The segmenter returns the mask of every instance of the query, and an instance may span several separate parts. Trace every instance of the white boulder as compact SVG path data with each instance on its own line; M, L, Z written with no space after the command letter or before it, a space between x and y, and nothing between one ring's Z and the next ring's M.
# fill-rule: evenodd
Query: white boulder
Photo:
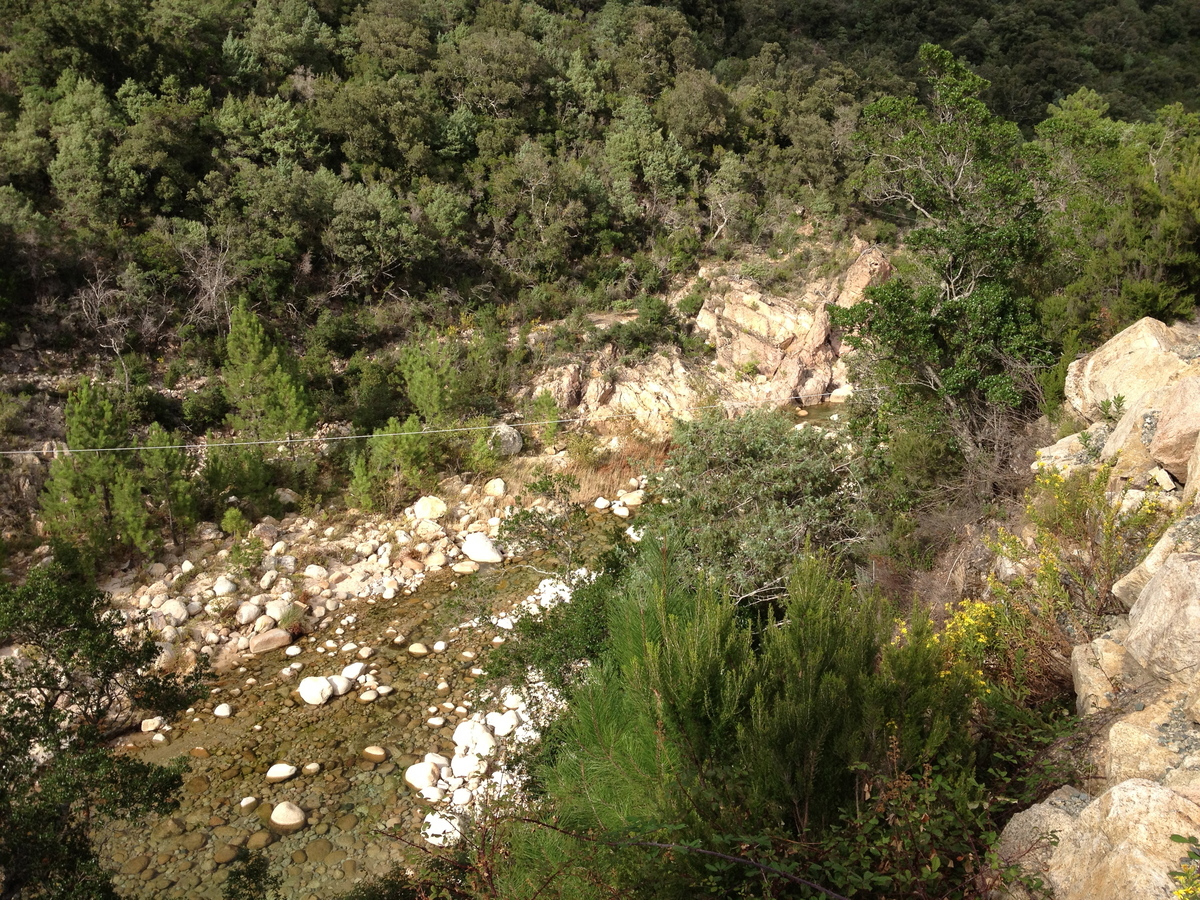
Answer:
M286 763L276 763L269 768L265 777L266 782L270 784L285 782L295 776L298 770L297 767Z
M302 829L306 823L306 815L300 807L290 801L285 801L276 805L272 811L269 821L270 830L279 834L290 834Z
M221 575L216 580L212 588L215 595L219 597L226 596L233 594L238 590L238 584L226 575Z
M410 766L405 770L404 779L409 786L418 791L435 786L440 778L440 767L428 761L424 761Z
M423 496L416 501L413 508L415 517L420 520L436 521L447 513L447 504L441 499L435 496Z
M297 688L298 692L306 704L318 706L324 704L333 696L334 690L333 686L327 678L318 676L310 676L301 680Z
M469 560L478 563L498 563L503 561L503 556L497 549L492 541L486 534L480 532L468 533L462 542L462 550Z

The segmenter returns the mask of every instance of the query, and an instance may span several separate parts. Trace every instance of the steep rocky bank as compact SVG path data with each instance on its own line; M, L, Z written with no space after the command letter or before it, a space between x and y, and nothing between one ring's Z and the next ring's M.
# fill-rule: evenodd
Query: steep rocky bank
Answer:
M1073 648L1071 666L1082 729L1095 735L1086 749L1089 775L1082 787L1066 787L1012 819L1001 838L1000 855L1043 878L1057 900L1121 900L1172 896L1175 885L1167 873L1180 867L1181 849L1170 835L1200 836L1200 577L1200 515L1194 501L1200 482L1200 328L1190 322L1169 326L1144 318L1069 367L1066 394L1071 408L1085 420L1086 429L1040 451L1034 467L1053 467L1064 473L1110 465L1109 500L1133 508L1148 498L1174 512L1174 523L1135 569L1124 574L1111 591L1124 610L1110 619L1107 632Z
M687 359L675 349L634 364L626 364L611 347L582 360L549 369L535 380L527 395L547 391L563 409L601 433L616 432L634 425L651 434L666 435L674 418L690 419L702 408L722 408L732 414L756 406L796 404L802 406L844 401L852 392L847 363L848 348L830 324L828 306L850 307L862 300L864 290L888 279L892 267L880 247L855 239L832 275L811 272L797 286L770 289L737 265L708 263L670 295L670 302L678 308L685 297L703 295L703 301L694 319L695 329L715 351L709 362Z

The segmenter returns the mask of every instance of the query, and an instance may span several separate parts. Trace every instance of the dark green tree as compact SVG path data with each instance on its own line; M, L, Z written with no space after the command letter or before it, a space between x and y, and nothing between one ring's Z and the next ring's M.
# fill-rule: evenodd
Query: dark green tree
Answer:
M227 421L243 440L272 442L307 436L314 422L314 414L299 380L286 363L282 351L270 341L258 317L243 301L233 310L230 332L226 342L226 362L223 373L228 399L233 409ZM296 451L289 449L287 455L294 458Z
M1017 126L994 116L979 97L988 82L971 72L966 64L938 46L924 45L920 55L929 90L925 102L912 97L886 96L865 108L856 141L867 156L860 183L865 196L875 203L896 204L916 215L917 226L908 237L909 247L921 254L942 294L951 300L965 297L986 281L1008 278L1038 253L1040 212L1037 189L1043 167L1040 152L1026 145Z
M59 538L91 547L99 558L105 558L122 549L146 552L152 548L156 536L150 525L148 511L143 500L140 477L133 449L134 444L131 418L122 397L116 390L99 383L85 382L69 395L65 411L68 452L53 461L42 497L42 510L50 533Z
M963 296L947 296L934 285L915 287L903 278L869 289L865 300L852 308L834 311L833 320L847 331L846 341L859 352L857 367L876 389L882 417L933 416L944 425L969 463L987 457L1012 429L1003 412L1021 410L1036 391L1036 370L1050 362L1032 300L997 282L984 283Z
M51 900L116 898L108 872L101 866L91 845L92 834L108 819L169 812L177 802L172 796L181 784L180 767L161 767L113 752L107 741L145 710L167 715L180 711L200 694L200 670L187 677L162 675L154 667L160 649L143 627L129 628L125 617L109 607L107 596L89 583L70 548L59 546L51 566L35 569L22 586L0 585L0 634L22 649L19 656L0 659L0 865L0 897L36 897Z
M155 422L149 428L144 446L139 453L143 481L151 502L175 545L180 546L182 536L195 521L197 510L191 478L195 469L194 463L184 450L178 449L183 442L179 435L168 432Z

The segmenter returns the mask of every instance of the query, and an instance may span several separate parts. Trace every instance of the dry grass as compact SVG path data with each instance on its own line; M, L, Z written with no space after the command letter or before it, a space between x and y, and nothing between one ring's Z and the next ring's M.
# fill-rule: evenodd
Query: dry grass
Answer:
M646 437L637 433L622 436L619 450L605 450L591 454L569 453L563 472L577 480L580 486L573 499L587 504L599 496L614 497L619 489L629 489L631 479L660 469L665 464L671 445L668 439Z
M515 497L526 493L529 484L547 474L563 474L576 480L580 486L571 499L588 505L598 496L615 497L618 490L630 488L630 479L659 470L666 461L671 445L668 439L648 437L634 431L621 436L619 450L607 449L606 440L584 431L574 431L560 439L559 445L566 444L566 457L531 456L517 457L507 461L499 475L506 483L508 497Z

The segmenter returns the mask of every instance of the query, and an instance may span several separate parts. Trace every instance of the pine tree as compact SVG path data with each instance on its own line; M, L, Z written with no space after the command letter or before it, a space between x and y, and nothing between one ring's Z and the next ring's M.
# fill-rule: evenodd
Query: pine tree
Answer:
M196 509L194 490L189 478L195 466L185 452L173 447L181 442L155 422L150 426L145 447L140 453L143 479L162 521L166 526L174 544L179 545L182 531L195 521Z
M100 556L109 556L117 548L149 550L153 542L148 513L143 502L140 478L134 452L119 449L133 446L130 417L118 394L112 389L100 384L84 383L69 395L65 411L67 444L72 452L53 461L42 500L42 509L50 535L91 547Z
M418 485L429 475L438 452L431 436L424 434L419 418L411 414L403 424L395 417L390 418L368 441L363 452L355 455L351 462L350 498L355 505L367 510L392 509L402 506L407 499L408 490Z
M227 362L223 371L228 398L233 408L226 421L244 440L281 441L307 434L314 424L315 415L299 380L286 365L284 355L269 340L258 317L242 302L234 309L226 345ZM294 460L297 454L289 448L288 458Z

